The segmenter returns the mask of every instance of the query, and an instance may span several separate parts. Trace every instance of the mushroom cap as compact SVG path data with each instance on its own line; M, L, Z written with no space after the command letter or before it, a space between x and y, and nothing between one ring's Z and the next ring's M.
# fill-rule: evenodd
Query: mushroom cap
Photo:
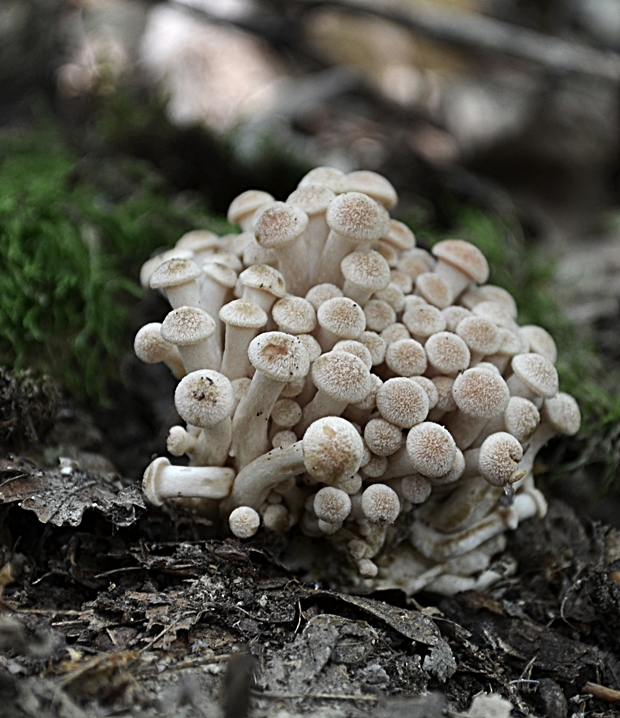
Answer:
M290 428L296 425L300 420L302 416L302 410L299 404L291 398L284 398L278 400L275 404L271 414L272 421L279 427Z
M416 293L424 299L428 303L439 309L444 309L451 305L452 301L452 292L446 281L440 276L432 272L426 272L419 275L416 280L415 285Z
M496 432L487 437L480 447L478 463L480 473L485 480L492 485L498 487L505 486L517 472L519 462L523 457L523 449L520 443L512 434L505 432Z
M441 376L436 376L431 379L437 391L438 398L437 399L436 408L441 411L448 412L454 411L457 407L453 394L453 387L455 379L453 377Z
M489 274L489 267L486 259L480 250L471 243L461 240L446 240L436 243L431 250L434 256L452 266L468 276L477 283L481 284L487 281Z
M462 294L459 299L460 303L471 310L478 303L485 301L493 301L502 306L510 315L513 319L517 318L518 311L516 303L511 294L503 288L495 285L488 284L478 287L471 287Z
M365 252L353 252L344 257L341 263L341 271L346 280L357 287L361 287L366 290L374 292L378 291L387 287L391 279L389 266L384 258L377 251L372 250Z
M492 301L483 301L478 303L473 307L472 311L474 315L486 318L493 322L499 327L507 328L512 330L515 326L515 322L508 309L496 302Z
M573 436L578 432L581 422L581 417L578 405L574 398L569 394L562 392L558 392L556 396L546 399L543 405L542 412L542 416L552 427L556 431L564 435Z
M330 299L341 297L343 297L343 291L335 285L330 283L321 283L310 288L305 297L314 307L317 311L321 304Z
M430 378L423 376L412 376L410 379L424 390L429 400L429 410L433 409L437 404L439 397L437 388Z
M148 363L156 363L164 360L175 346L164 339L161 334L161 323L154 322L143 326L137 333L134 342L134 350L137 357L142 361Z
M258 513L254 508L247 506L241 506L234 509L231 513L228 520L230 529L234 536L244 539L249 538L256 534L260 526L260 517Z
M386 342L386 346L388 346L392 343L405 339L411 339L411 336L405 325L399 322L395 322L388 326L383 330L380 333L381 338Z
M390 342L387 347L385 361L387 365L394 373L403 377L409 377L422 374L426 371L427 365L427 357L423 347L420 343L413 339L408 338Z
M344 339L336 343L332 349L332 351L343 351L354 355L361 359L369 370L373 364L371 354L368 348L361 342L357 340Z
M371 299L364 304L363 310L366 320L366 325L368 329L377 332L381 332L396 321L396 313L392 306L383 300L375 299Z
M183 306L169 312L161 326L162 337L167 341L178 346L188 346L200 343L213 335L216 327L215 322L209 314L199 308Z
M416 240L414 235L410 228L402 222L394 219L390 219L388 232L383 234L381 239L395 247L400 252L414 249Z
M192 372L184 377L177 386L174 399L176 408L179 414L188 424L205 428L212 428L231 415L234 404L234 391L230 380L225 376L217 371L205 369Z
M287 245L294 241L302 235L306 228L309 220L307 214L297 207L283 202L276 202L265 210L259 218L255 227L255 237L260 246L267 249L276 249Z
M268 320L268 315L263 309L254 302L248 300L236 299L222 306L219 312L219 319L227 325L242 328L248 328L257 329L266 325Z
M276 269L270 265L262 264L257 264L249 267L242 272L239 277L244 286L270 293L280 299L286 295L286 287L283 275Z
M403 377L390 378L382 384L377 391L376 398L377 409L384 419L397 426L404 428L409 428L423 421L428 414L429 408L428 395L420 385L410 379Z
M503 378L498 374L489 370L474 367L467 370L455 378L453 389L453 396L458 408L465 414L480 419L484 418L491 419L505 410L510 398L509 390Z
M387 302L397 313L402 312L405 306L405 296L402 289L395 283L390 281L390 283L383 289L376 291L373 296L375 298Z
M208 248L217 250L222 249L223 245L222 241L217 235L210 231L202 229L197 229L188 232L181 236L179 240L175 243L175 248L180 249L185 249L203 251Z
M408 275L401 271L397 269L392 268L390 271L391 282L397 285L403 292L405 296L409 294L413 289L413 281Z
M346 191L346 176L342 171L332 167L321 166L311 169L299 182L298 187L305 187L309 185L323 185L332 190L336 195Z
M409 276L414 282L420 274L430 271L434 268L436 261L429 252L421 248L416 247L407 251L401 255L397 263L397 268Z
M364 453L364 446L362 438L351 423L340 417L328 416L317 420L310 425L304 434L302 446L305 467L312 477L323 483L330 484L335 484L353 476L359 469Z
M455 375L463 371L469 367L471 357L469 349L466 343L462 338L452 332L441 331L430 336L424 346L425 351L429 362L432 366L444 375Z
M458 323L456 330L456 334L463 339L469 348L473 351L486 355L496 354L501 347L503 340L502 334L495 323L486 318L478 316L468 316Z
M164 262L157 267L150 277L150 287L153 289L162 289L181 285L194 280L201 276L203 273L202 269L194 262L190 259L175 257Z
M286 203L294 206L300 209L310 217L325 212L330 202L334 199L336 195L329 187L319 184L308 184L297 189L288 196Z
M370 353L373 367L380 364L385 360L387 345L384 339L374 331L365 331L359 336L359 341L367 347Z
M357 339L365 329L366 321L364 313L361 307L355 302L349 298L345 297L337 297L323 302L319 307L317 313L317 319L320 326L338 337L346 339Z
M521 335L525 337L530 347L530 351L542 355L554 364L557 357L557 347L553 338L544 328L534 325L525 325L520 328Z
M403 478L401 484L401 489L402 495L405 500L415 504L420 504L428 499L432 490L432 484L427 478L419 474L414 474Z
M522 444L530 440L537 428L540 422L540 415L536 406L529 400L522 397L514 396L510 398L507 408L504 413L504 423L507 431L511 434Z
M435 333L445 331L446 321L443 315L439 309L428 304L409 307L403 315L402 321L413 336L428 337Z
M422 422L412 427L407 435L406 446L407 453L415 471L426 477L435 478L445 475L450 471L454 463L456 454L456 445L452 436L446 428L433 422Z
M317 388L335 400L351 403L359 402L366 398L372 387L369 370L362 360L352 354L345 352L332 351L324 354L315 360L312 366L312 379Z
M534 393L547 399L555 396L558 392L559 384L557 372L553 364L545 357L539 354L531 353L515 355L511 362L512 369L521 381Z
M326 219L330 228L339 235L354 243L369 243L379 240L384 228L384 215L379 205L372 199L366 195L358 192L347 192L337 196L330 204L326 213Z
M381 525L392 524L396 521L400 512L400 502L398 496L395 491L385 484L379 483L374 483L365 489L362 495L361 502L361 506L364 516L372 523Z
M143 475L142 489L148 501L155 506L161 506L164 502L160 496L158 484L161 473L164 468L170 465L170 461L164 457L159 457L152 461L146 469Z
M228 209L227 216L228 221L233 224L238 224L245 218L250 216L261 207L266 204L274 201L274 197L270 194L266 192L258 190L247 190L236 197L231 203Z
M392 184L383 176L375 172L366 170L359 170L351 172L346 175L346 184L349 191L361 192L367 195L388 209L392 207L397 203L398 199L396 191Z
M331 486L327 486L322 488L315 494L313 504L314 511L317 517L321 520L331 524L341 523L347 518L351 511L351 500L348 494L344 491L338 488Z
M316 327L316 312L312 304L304 298L293 295L288 295L276 302L272 308L272 317L280 331L292 334L307 334L313 331Z
M458 325L464 318L472 316L472 312L467 308L457 305L452 305L442 310L442 313L446 321L446 330L452 332L456 332L456 328Z
M368 421L364 429L364 439L367 446L375 455L384 456L389 456L395 453L400 447L403 441L402 430L397 426L381 418L376 418Z
M307 350L309 356L310 362L314 362L322 353L322 348L318 341L310 334L301 334L297 335L299 339Z
M237 273L229 266L222 262L218 261L216 256L214 256L202 264L203 274L224 287L231 289L235 287L237 280Z
M374 454L367 448L370 458L368 461L363 467L362 471L365 478L368 479L377 479L383 476L388 466L388 461L387 457L381 456Z
M273 331L260 334L251 341L248 350L248 358L256 370L262 372L271 380L284 383L305 377L309 373L310 363L308 353L303 344L298 338L282 332Z

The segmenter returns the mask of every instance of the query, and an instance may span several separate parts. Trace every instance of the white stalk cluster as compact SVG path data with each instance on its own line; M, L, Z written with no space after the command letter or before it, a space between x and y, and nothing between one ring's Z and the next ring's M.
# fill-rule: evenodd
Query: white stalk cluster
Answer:
M206 231L189 232L170 250L147 261L140 276L144 285L164 292L173 308L162 324L149 324L136 337L136 354L145 362L165 361L179 381L174 400L184 425L171 428L167 448L172 456L189 456L189 467L173 467L167 459L157 458L145 471L144 490L151 503L180 498L226 521L233 535L246 539L262 527L268 530L329 539L342 559L343 573L385 585L392 583L412 592L425 588L445 594L490 583L495 574L488 568L493 554L503 549L505 532L529 517L545 515L547 502L534 485L533 466L537 451L555 434L575 435L580 425L579 410L573 398L558 391L555 342L542 327L517 325L515 300L501 288L488 284L487 260L475 246L461 240L446 240L435 245L430 253L418 247L409 228L388 216L398 197L387 179L367 170L346 174L324 166L310 172L284 203L259 190L245 192L231 203L229 220L240 225L243 233L218 237ZM393 540L407 537L408 562L386 564L380 554L388 540L392 555L403 555Z

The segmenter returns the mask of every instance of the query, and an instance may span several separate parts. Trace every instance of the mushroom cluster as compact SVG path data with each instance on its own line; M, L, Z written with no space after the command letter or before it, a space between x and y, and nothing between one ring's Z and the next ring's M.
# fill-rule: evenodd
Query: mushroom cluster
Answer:
M155 506L172 499L193 505L244 539L260 529L331 541L343 575L368 584L399 572L382 554L408 555L396 583L411 593L426 587L442 594L488 584L498 575L490 569L491 557L504 547L506 532L528 517L545 515L547 502L534 484L533 465L538 450L555 434L575 435L581 423L574 398L558 390L555 341L541 326L518 326L515 300L504 289L487 283L489 269L484 255L470 243L454 239L438 242L430 252L417 246L410 228L388 215L398 198L389 180L371 171L343 172L322 166L308 173L284 203L261 191L246 191L232 202L227 218L243 232L222 237L201 230L183 235L174 248L147 260L140 276L144 286L163 291L172 308L162 323L146 324L135 337L135 352L145 362L165 362L178 380L174 405L186 425L170 428L167 447L171 456L188 456L188 466L174 466L164 457L155 459L144 472L145 495Z

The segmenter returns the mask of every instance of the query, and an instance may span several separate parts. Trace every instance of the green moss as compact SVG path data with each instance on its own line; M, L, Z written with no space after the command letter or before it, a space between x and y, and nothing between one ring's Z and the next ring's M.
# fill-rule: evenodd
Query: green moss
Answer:
M31 133L0 137L0 363L20 369L27 367L56 376L73 394L104 399L107 379L118 374L118 356L124 341L131 298L141 294L136 279L141 262L157 248L171 245L187 230L201 227L224 232L227 226L212 219L203 201L172 202L160 178L147 163L120 157L79 159L59 130L48 122Z
M561 308L558 285L554 281L555 263L526 241L517 223L509 224L477 207L463 206L456 211L455 227L448 233L440 232L433 228L428 213L419 214L409 222L417 235L429 246L444 238L457 236L478 246L488 259L491 271L489 281L508 290L518 303L520 325L537 324L548 330L554 338L558 347L557 366L561 389L573 395L578 401L582 415L582 425L577 438L556 442L547 459L551 478L556 478L579 467L589 466L599 472L602 492L614 485L619 489L620 459L620 372L599 355L590 339L581 335L566 317Z

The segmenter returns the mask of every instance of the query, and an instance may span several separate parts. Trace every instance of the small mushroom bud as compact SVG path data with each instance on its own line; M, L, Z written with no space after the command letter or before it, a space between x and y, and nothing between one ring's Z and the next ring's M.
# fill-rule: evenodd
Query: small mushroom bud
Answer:
M424 344L429 337L434 334L445 330L446 321L440 310L433 306L427 304L425 305L419 305L408 308L403 315L402 320L414 339Z
M382 300L375 299L371 299L364 304L363 309L366 320L366 325L369 330L376 332L381 332L388 327L396 322L396 312L388 303ZM407 332L407 337L410 335Z
M326 219L331 231L326 242L322 256L317 278L318 283L327 283L341 284L340 263L345 256L355 249L370 249L370 245L379 239L384 229L384 215L377 203L366 195L358 192L347 192L337 196L330 204L327 210Z
M138 358L145 363L157 363L162 362L166 364L177 379L181 379L186 373L181 356L177 347L163 338L161 334L161 324L153 322L143 326L138 332L134 340L134 350Z
M302 236L308 225L308 216L299 208L283 202L274 202L272 206L265 210L256 224L255 232L256 240L262 248L274 250L278 261L278 267L285 279L287 287L292 294L305 295L309 285L307 251Z
M318 491L314 498L313 506L315 514L320 520L330 524L341 524L348 516L351 510L351 500L348 494L344 491L332 486L322 488Z
M372 385L368 368L361 359L347 352L338 352L332 351L321 356L313 363L311 371L313 381L318 391L310 403L304 408L302 419L297 428L298 433L303 433L312 422L323 416L332 415L336 416L341 414L349 403L356 403L362 401L371 391Z
M317 333L317 338L324 351L330 351L337 342L342 339L357 339L365 329L366 320L362 309L357 303L346 297L329 299L322 303L317 312L317 319L320 327Z
M284 385L288 382L306 377L310 367L308 353L299 338L280 332L266 332L254 338L248 347L248 356L255 370L249 389L239 403L233 419L233 440L230 454L235 457L236 465L241 468L269 449L268 422L274 405Z
M489 271L487 260L479 249L470 243L460 240L444 240L434 245L431 251L438 261L433 271L444 280L450 288L453 301L474 282L482 284L488 279Z
M255 213L263 207L273 202L274 198L271 194L258 190L247 190L235 198L231 203L228 209L227 218L230 223L240 225L243 231L254 231L253 220Z
M311 285L315 282L322 252L330 230L326 220L326 212L329 205L335 196L334 192L325 185L315 184L317 185L307 184L294 191L287 199L287 203L296 207L306 213L309 221L303 236L308 264L308 278Z
M196 307L183 306L169 312L161 326L162 337L178 348L187 373L202 369L215 369L220 367L220 354L215 338L215 323L212 317L201 309Z
M385 484L379 483L375 483L364 490L362 497L361 508L366 519L372 523L381 525L392 524L396 521L400 512L400 502L398 496L394 490Z
M384 258L377 251L370 250L365 252L353 252L344 257L341 263L341 271L345 279L343 287L343 294L363 306L369 300L372 294L387 287L390 282L390 269Z
M455 376L469 367L470 361L470 350L462 338L450 332L443 331L434 334L428 338L424 346L429 365L428 374L439 374L445 376Z
M483 429L488 420L502 413L506 408L511 397L505 381L499 375L492 371L475 367L465 371L455 379L453 387L453 396L458 408L457 412L452 413L447 419L446 426L452 434L457 445L463 450L472 445L478 435Z
M507 380L508 387L512 396L521 396L529 399L539 407L544 399L548 399L556 395L558 391L558 377L556 369L550 361L541 354L529 353L516 355L512 360L511 364L514 374Z
M201 268L190 259L174 258L160 264L150 277L150 288L155 289L161 289L165 294L168 301L173 309L183 306L201 307L201 301L199 287L196 281L203 273Z
M519 463L523 457L523 450L521 445L514 436L506 432L496 432L485 439L481 446L478 461L480 473L485 480L493 486L502 487L510 482L517 473Z
M201 461L207 464L218 466L224 464L227 458L232 436L231 414L234 403L234 390L228 378L218 372L211 370L200 370L189 374L179 382L175 392L175 405L180 416L189 424L203 429L203 435L199 440Z
M283 275L276 269L266 264L256 264L249 267L238 276L243 286L243 290L242 299L253 301L261 307L265 312L269 312L275 301L282 298L286 295L286 285Z
M256 534L260 525L260 517L257 511L251 507L247 506L240 506L232 511L228 520L230 529L234 536L244 539L249 538Z
M250 363L248 357L248 346L260 329L266 325L268 320L268 315L259 305L249 300L237 299L224 305L219 312L219 318L226 325L226 330L221 369L223 373L231 379L241 378L250 374Z
M357 170L347 174L345 179L347 191L363 193L388 209L394 207L398 200L396 191L391 183L383 176L375 172L366 170Z

